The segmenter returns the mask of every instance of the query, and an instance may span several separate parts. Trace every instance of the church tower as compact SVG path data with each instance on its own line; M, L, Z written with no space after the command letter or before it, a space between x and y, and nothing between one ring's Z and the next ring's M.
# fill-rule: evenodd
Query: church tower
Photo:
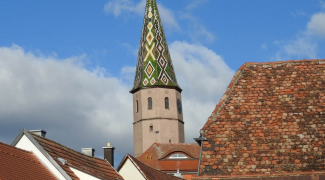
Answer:
M138 157L154 143L184 143L185 139L184 134L184 128L181 93L182 89L178 85L171 58L169 52L158 9L157 4L155 0L147 0L146 4L144 20L141 37L134 83L133 89L129 92L133 94L133 106L134 120L133 124L134 138L134 156Z

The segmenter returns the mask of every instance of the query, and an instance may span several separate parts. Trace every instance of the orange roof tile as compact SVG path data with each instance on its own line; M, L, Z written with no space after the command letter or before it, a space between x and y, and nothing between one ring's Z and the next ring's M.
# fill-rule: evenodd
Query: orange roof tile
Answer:
M107 161L102 159L90 156L85 155L79 152L62 145L58 143L43 137L37 135L32 133L29 133L43 148L59 165L72 179L79 179L73 172L69 167L71 167L103 180L110 180L123 179ZM65 165L60 162L57 158L61 158L67 161Z
M160 171L148 166L140 161L134 157L128 154L127 154L125 158L122 161L118 168L119 169L121 168L126 159L127 158L128 158L133 161L136 165L141 171L146 178L146 179L151 180L179 180L183 178L176 177L172 175L167 174L161 171Z
M30 152L11 146L0 142L0 179L42 179L53 180L57 179L40 161L36 158L32 152Z
M324 124L325 114L325 60L305 60L301 61L295 61L264 63L247 63L240 68L233 78L226 92L200 132L208 139L203 144L203 148L200 167L200 175L232 175L278 173L293 172L320 171L324 170L325 128Z
M138 159L143 163L155 169L160 170L164 172L176 172L178 168L181 172L197 172L198 167L200 150L200 146L196 143L186 144L188 143L170 144L165 144L155 143L147 149ZM168 157L175 153L181 153L187 156L187 159L168 159Z

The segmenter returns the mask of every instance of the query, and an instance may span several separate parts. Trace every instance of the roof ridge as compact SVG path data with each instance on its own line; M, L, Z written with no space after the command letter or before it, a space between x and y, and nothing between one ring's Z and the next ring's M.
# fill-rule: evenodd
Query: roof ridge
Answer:
M87 157L90 158L101 160L101 161L106 162L105 160L94 156L89 156L82 153L78 151L68 147L57 142L47 138L40 136L36 134L34 134L29 131L28 132L32 134L32 136L34 135L38 137L39 138L52 142L61 146L70 150L74 151L76 153Z
M268 65L266 64L272 65L277 64L292 63L307 62L323 61L325 62L325 59L303 59L299 60L294 60L282 61L266 62L258 63L260 62L247 62L244 64L249 65Z

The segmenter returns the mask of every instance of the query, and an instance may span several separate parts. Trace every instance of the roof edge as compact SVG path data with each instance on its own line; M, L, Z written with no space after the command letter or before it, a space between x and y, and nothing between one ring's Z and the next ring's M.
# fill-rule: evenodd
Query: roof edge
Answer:
M233 88L237 82L242 73L243 70L249 66L256 65L270 65L285 64L292 63L311 62L317 62L320 64L325 64L325 59L311 59L309 60L303 59L301 60L290 60L286 61L266 62L261 63L251 62L247 62L241 66L238 70L234 75L229 85L228 86L226 91L223 96L220 100L219 102L216 106L214 110L200 131L200 134L204 134L212 122L212 121L216 121L216 117L218 116L219 112L223 107L228 98L231 94L233 90Z
M58 165L55 161L42 147L29 133L26 129L21 129L21 130L14 140L11 144L12 146L16 146L19 141L22 137L23 135L27 135L26 136L37 148L51 163L66 179L71 180L73 179Z
M219 112L222 108L230 95L232 93L234 85L235 85L242 73L242 72L246 67L246 63L242 65L234 75L229 85L228 86L226 91L223 96L220 100L218 104L216 106L214 110L208 119L208 120L200 131L200 134L204 134L205 133L207 128L209 127L212 122L212 121L216 121L216 118L219 113Z
M180 87L176 86L167 86L159 85L155 85L153 86L143 87L139 87L131 89L129 92L133 94L138 91L144 89L159 88L174 89L180 92L181 93L183 91Z

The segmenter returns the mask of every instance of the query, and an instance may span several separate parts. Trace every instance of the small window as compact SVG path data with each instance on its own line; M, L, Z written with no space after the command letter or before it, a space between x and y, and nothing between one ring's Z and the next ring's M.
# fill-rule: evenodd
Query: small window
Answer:
M148 110L151 110L152 108L152 98L150 96L148 99Z
M139 112L138 105L138 99L136 102L136 112L138 113Z
M183 155L184 154L176 153L178 154L174 154L169 157L169 159L187 159L187 156Z
M151 133L152 131L153 133L153 126L151 125L149 129Z
M169 109L169 98L167 96L165 99L165 109Z

